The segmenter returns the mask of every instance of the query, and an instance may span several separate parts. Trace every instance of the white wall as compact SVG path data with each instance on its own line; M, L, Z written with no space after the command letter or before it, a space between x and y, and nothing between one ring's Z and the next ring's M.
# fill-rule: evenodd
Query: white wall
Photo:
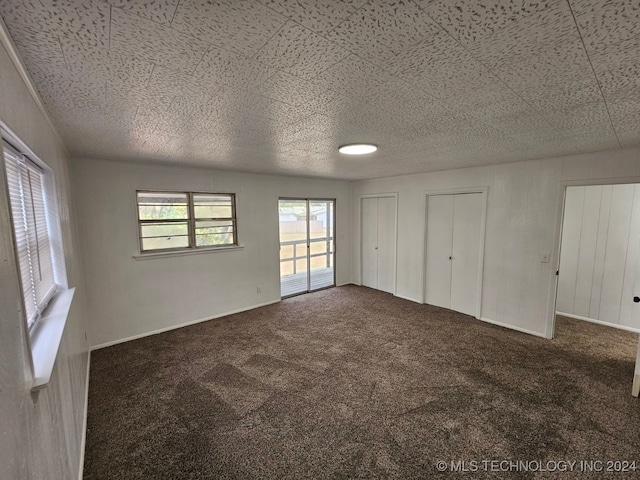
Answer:
M88 344L85 338L84 289L72 213L69 202L70 195L67 154L34 101L5 49L0 46L0 120L9 128L42 160L52 167L55 173L67 273L69 285L77 289L50 383L42 390L32 395L30 391L31 375L26 335L21 325L22 319L19 312L21 302L20 287L11 232L10 214L3 174L0 183L0 439L0 478L10 480L47 479L76 479L79 474L83 433L88 356Z
M90 337L93 345L98 346L194 321L206 319L280 299L279 275L278 200L279 196L336 198L336 275L338 284L350 283L350 188L347 182L307 179L191 168L82 159L73 159L73 174L82 225L90 311ZM136 189L225 192L236 193L239 241L244 249L141 260L131 258L138 250L138 232L135 195Z
M635 294L640 294L636 289L636 274L638 254L640 249L640 185L636 184L619 185L594 185L567 188L563 225L558 290L557 312L629 328L640 329L640 304L633 303L632 299Z
M353 279L355 283L360 283L360 196L367 194L397 192L399 197L397 280L396 295L419 302L423 302L424 274L425 192L484 186L488 187L488 199L481 318L538 335L549 336L553 333L547 330L547 321L552 312L555 293L555 274L558 258L556 241L559 237L561 208L564 190L563 182L578 182L596 179L628 178L636 182L640 175L640 150L632 149L446 171L357 182L352 185ZM541 263L541 253L552 253L551 263Z

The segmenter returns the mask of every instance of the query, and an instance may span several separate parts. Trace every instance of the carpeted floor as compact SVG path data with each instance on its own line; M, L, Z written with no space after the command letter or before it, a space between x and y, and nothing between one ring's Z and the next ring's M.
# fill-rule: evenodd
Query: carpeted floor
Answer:
M558 318L557 339L547 340L486 324L470 317L434 307L416 304L365 287L345 286L289 299L277 304L95 351L91 359L88 427L84 478L130 480L418 478L570 478L570 474L488 465L483 460L543 461L541 469L554 469L553 461L637 461L638 474L574 472L575 478L640 478L640 402L630 395L638 335L580 321ZM461 460L469 470L476 460L476 472L451 472L451 462ZM438 460L449 462L446 472L437 472ZM485 470L506 469L513 471L497 473Z

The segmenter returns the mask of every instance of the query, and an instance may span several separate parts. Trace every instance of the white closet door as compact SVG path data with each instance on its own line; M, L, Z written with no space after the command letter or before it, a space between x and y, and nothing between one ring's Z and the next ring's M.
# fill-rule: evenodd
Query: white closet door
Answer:
M563 310L565 312L588 318L590 314L591 302L591 296L595 266L599 224L600 220L599 216L602 193L602 186L590 186L585 188L584 195L584 205L582 216L579 250L577 264L577 271L575 281L575 298L573 304L573 310ZM635 275L635 265L633 274Z
M460 194L454 196L453 221L453 234L451 270L451 309L466 314L476 316L478 291L478 279L480 255L480 238L483 194L475 193L473 194Z
M574 187L566 189L564 221L563 225L560 258L558 286L557 289L557 302L556 309L560 312L569 313L573 313L574 303L576 288L576 279L579 256L579 252L581 225L583 215L584 203L585 187Z
M395 262L396 240L396 199L393 197L382 197L378 199L378 224L377 240L378 238L377 251L378 256L377 267L377 288L388 293L395 293Z
M378 288L378 256L377 249L378 213L378 198L364 198L362 201L362 210L361 214L362 218L362 285L373 288Z
M639 340L636 360L635 369L632 390L632 395L636 397L640 396L640 342ZM636 276L635 289L633 295L635 297L640 297L640 255L637 261L636 272ZM636 303L634 298L633 309L633 313L638 316L634 317L639 319L638 315L640 315L640 303Z
M600 301L600 311L598 319L606 322L618 324L619 320L624 276L621 272L625 272L628 239L630 229L634 190L634 185L615 185L613 187L607 239L605 254L605 260L602 281L602 291Z
M427 232L426 293L425 297L428 304L451 309L451 262L453 238L454 201L455 195L435 195L428 197L427 218Z

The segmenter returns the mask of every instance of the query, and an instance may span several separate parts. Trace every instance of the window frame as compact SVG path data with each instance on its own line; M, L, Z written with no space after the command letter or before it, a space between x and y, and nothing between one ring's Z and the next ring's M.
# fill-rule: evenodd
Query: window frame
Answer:
M45 315L49 304L58 293L66 288L59 278L60 267L57 263L55 250L52 245L54 240L53 212L57 210L57 205L50 205L51 183L53 172L34 155L11 136L6 135L1 138L2 144L3 157L8 148L8 152L14 156L23 157L17 163L24 162L27 169L31 172L37 173L40 177L42 199L44 210L44 218L49 246L48 253L51 257L51 272L53 283L52 287L43 298L38 299L33 274L28 274L31 278L31 299L28 299L24 283L23 267L16 243L16 226L13 209L13 200L11 196L9 187L7 185L7 193L10 206L10 218L13 242L16 249L16 264L19 272L22 303L24 311L24 320L29 336L32 337L39 326L40 321ZM38 259L37 263L40 263L39 241L37 240L38 222L34 211L34 228L36 232L36 255ZM29 309L26 304L32 301L35 308L33 319L28 315ZM8 169L6 159L2 158L6 181L8 182ZM34 191L30 181L29 192L33 202ZM19 171L23 168L19 166Z
M219 192L195 191L173 190L158 190L140 189L136 191L136 215L138 227L138 252L141 257L163 255L163 254L190 253L204 251L216 251L236 248L240 247L238 236L237 201L237 193ZM139 193L166 194L184 194L187 198L187 203L188 219L169 219L165 220L149 219L140 219ZM184 223L187 222L187 234L189 245L185 247L179 247L152 249L144 249L143 244L142 225L152 223ZM228 220L232 223L234 242L229 244L196 246L196 221L222 221ZM195 218L195 208L194 197L199 195L226 196L231 198L232 217L218 218Z
M10 267L16 274L17 300L15 305L19 322L27 345L25 362L31 372L31 378L24 378L32 392L45 388L51 380L55 363L69 316L76 288L68 286L65 244L61 222L60 191L57 185L56 171L33 152L7 125L0 121L0 149L4 155L0 167L0 180L3 184L0 189L6 195L8 220L11 229L10 236L14 254ZM5 143L13 150L25 157L42 170L42 184L45 213L50 250L52 257L54 281L56 289L46 306L42 307L40 315L29 328L26 307L26 296L23 288L21 267L16 240L16 235L7 174L7 168L4 158Z

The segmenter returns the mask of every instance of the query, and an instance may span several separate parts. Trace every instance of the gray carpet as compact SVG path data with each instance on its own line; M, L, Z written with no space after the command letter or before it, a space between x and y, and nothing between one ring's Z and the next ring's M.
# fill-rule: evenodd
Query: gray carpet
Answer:
M638 334L559 317L556 340L546 340L494 326L444 309L416 304L365 287L345 286L289 299L277 304L95 351L91 359L88 424L84 479L127 480L421 478L604 478L604 473L559 473L523 471L463 473L437 470L436 461L528 460L533 461L633 461L640 462L640 402L630 396ZM611 473L606 478L639 478L634 474Z

